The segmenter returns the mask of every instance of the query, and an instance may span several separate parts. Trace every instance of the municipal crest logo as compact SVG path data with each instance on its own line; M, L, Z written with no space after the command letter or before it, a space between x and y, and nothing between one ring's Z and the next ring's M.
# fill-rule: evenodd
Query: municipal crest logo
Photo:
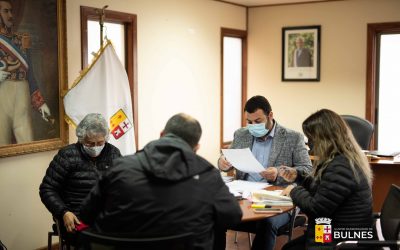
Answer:
M331 219L323 217L319 217L321 218L316 218L315 221L316 225L315 226L315 242L326 243L332 242L332 234Z
M111 133L116 140L120 138L125 134L132 128L132 124L122 109L119 109L110 119L110 125Z

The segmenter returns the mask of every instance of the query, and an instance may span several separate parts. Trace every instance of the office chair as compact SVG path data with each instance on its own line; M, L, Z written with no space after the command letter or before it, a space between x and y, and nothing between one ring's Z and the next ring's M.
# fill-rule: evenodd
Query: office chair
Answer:
M292 213L291 218L288 224L285 225L280 227L278 230L277 235L278 236L286 235L288 238L288 242L292 239L293 233L293 229L297 228L298 227L306 227L307 216L304 214L298 213L301 211L300 210L297 206L296 208L292 210Z
M193 233L185 233L176 235L160 237L144 238L137 238L131 237L124 235L123 237L114 235L96 233L89 230L80 231L79 238L84 250L110 249L117 250L152 250L156 249L171 250L190 250L195 249L193 245L194 241Z
M341 115L341 116L348 125L350 128L356 140L360 146L363 150L368 150L374 129L374 125L370 122L369 121L359 117L351 115Z
M344 241L337 244L336 249L352 248L361 247L390 247L391 250L400 249L400 214L399 210L400 206L400 187L392 184L390 189L386 197L379 216L384 241L374 240L345 241Z
M7 250L7 248L1 241L0 239L0 250Z
M53 231L48 232L48 245L47 249L50 250L52 249L52 237L54 237L54 236L59 238L59 250L70 250L70 244L69 244L64 236L65 233L63 228L60 228L63 226L60 226L59 220L53 217L54 224L52 225L52 229Z

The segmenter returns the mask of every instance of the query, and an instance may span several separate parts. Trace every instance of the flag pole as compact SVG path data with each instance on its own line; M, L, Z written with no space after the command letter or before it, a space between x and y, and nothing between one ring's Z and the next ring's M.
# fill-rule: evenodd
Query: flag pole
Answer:
M100 48L103 48L103 31L105 15L105 9L108 8L108 5L105 5L101 10L97 9L96 12L98 15L99 13L99 18L100 20L99 19L100 31Z

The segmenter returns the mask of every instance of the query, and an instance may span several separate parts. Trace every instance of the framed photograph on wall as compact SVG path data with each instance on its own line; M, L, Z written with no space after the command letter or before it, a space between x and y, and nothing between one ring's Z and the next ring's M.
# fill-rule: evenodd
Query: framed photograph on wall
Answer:
M0 1L1 16L0 29L0 116L1 123L0 130L0 157L5 157L36 152L58 149L68 143L68 127L64 120L64 110L62 104L61 93L67 89L66 30L65 7L65 0L14 0L12 1Z
M320 26L301 26L297 27L286 27L282 28L282 81L320 81L320 48L321 44L320 37Z

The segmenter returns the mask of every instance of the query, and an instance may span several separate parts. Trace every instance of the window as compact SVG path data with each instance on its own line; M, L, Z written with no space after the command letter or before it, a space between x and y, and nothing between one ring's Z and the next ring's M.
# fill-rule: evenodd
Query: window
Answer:
M382 35L380 39L379 64L379 79L378 83L379 87L378 94L378 128L377 133L379 137L377 141L379 150L396 150L400 149L400 133L396 131L400 128L400 118L397 114L400 106L400 71L399 73L400 65L399 61L400 55L400 34L392 34L390 35Z
M375 126L375 135L371 147L374 149L394 151L400 149L400 135L397 131L400 125L400 119L397 115L397 109L400 104L400 75L398 71L400 64L398 60L400 56L400 23L381 23L379 24L368 24L367 64L367 93L366 118L372 122Z
M114 23L104 22L104 25L103 29L104 31L103 35L107 38L111 40L116 53L121 61L124 67L125 67L125 28L123 24L118 24ZM87 31L88 37L87 35L88 43L87 41L88 49L87 48L88 55L87 53L88 62L91 62L94 57L92 53L98 51L100 47L100 26L98 21L94 21L88 20L87 25Z
M245 124L243 113L243 107L246 100L246 82L247 74L246 70L247 66L247 35L245 31L222 28L221 32L222 42L222 70L221 93L221 148L227 147L232 142L234 131Z
M137 102L138 98L137 89L137 40L136 36L137 32L137 28L136 15L113 11L105 10L104 28L103 35L111 39L117 54L125 67L129 80L131 92L133 113L135 132L136 148L138 148L138 107ZM91 52L97 52L100 47L100 39L99 16L96 8L81 6L81 33L82 63L82 68L86 67L92 59Z

